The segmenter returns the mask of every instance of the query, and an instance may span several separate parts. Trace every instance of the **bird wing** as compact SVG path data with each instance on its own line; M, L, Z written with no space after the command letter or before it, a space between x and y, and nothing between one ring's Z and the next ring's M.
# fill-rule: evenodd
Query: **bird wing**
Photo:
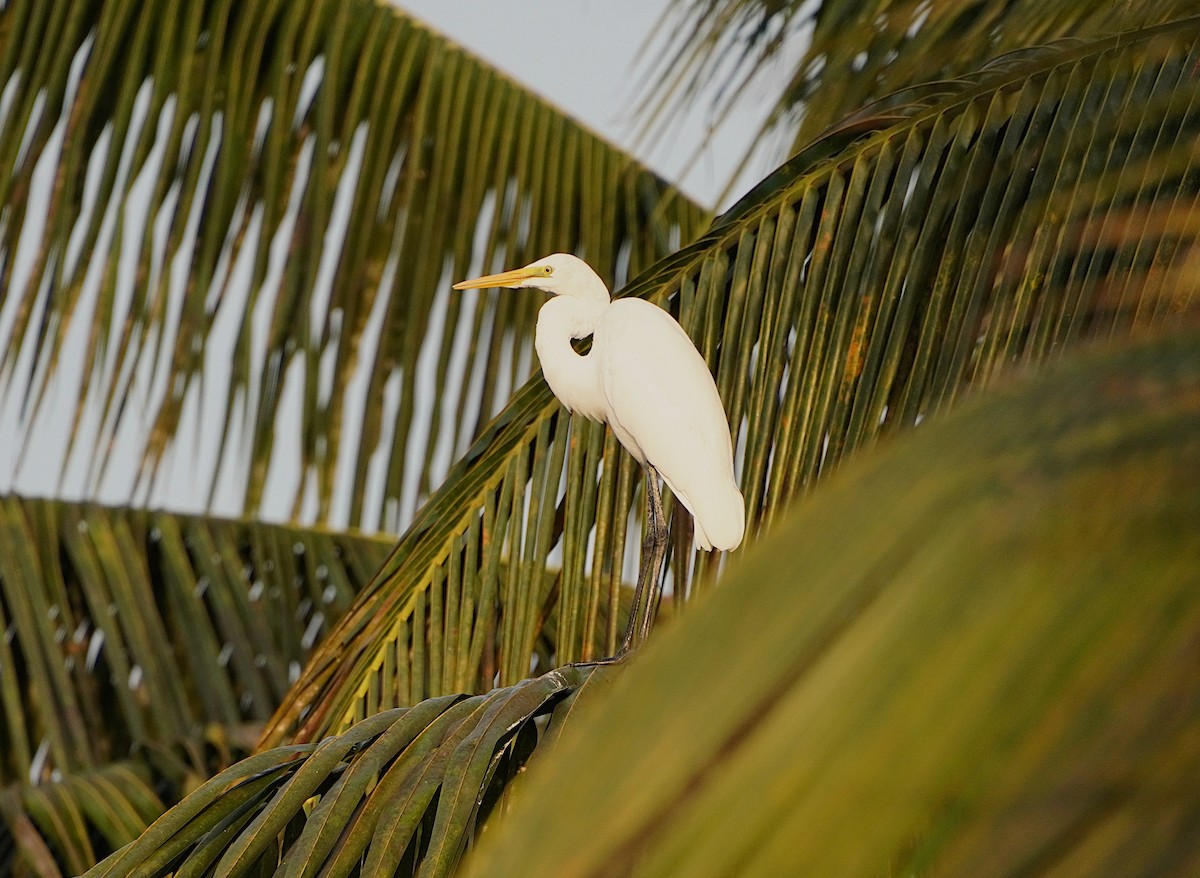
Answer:
M744 520L744 506L734 478L730 432L721 400L708 366L680 325L662 309L640 299L621 299L607 307L595 334L592 356L597 356L601 385L609 406L609 421L620 440L641 463L648 463L661 473L675 495L696 518L698 545L728 548L740 542Z

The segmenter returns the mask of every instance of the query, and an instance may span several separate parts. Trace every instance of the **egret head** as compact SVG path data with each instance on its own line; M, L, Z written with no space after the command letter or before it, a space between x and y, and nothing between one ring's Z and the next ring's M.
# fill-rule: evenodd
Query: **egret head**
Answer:
M518 269L456 283L453 288L459 290L494 287L530 287L540 289L555 295L564 296L606 305L610 300L609 292L603 281L587 263L572 254L557 253L545 257Z

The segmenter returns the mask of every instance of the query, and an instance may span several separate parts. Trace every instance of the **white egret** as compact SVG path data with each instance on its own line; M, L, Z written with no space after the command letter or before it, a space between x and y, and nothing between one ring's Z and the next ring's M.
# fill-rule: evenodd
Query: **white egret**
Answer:
M628 298L613 301L604 282L582 259L559 252L523 267L454 284L455 289L532 287L554 294L539 310L534 344L547 382L558 400L569 410L609 425L621 443L646 470L650 525L631 618L622 653L648 633L656 601L645 595L647 579L657 588L667 539L658 484L660 474L680 503L693 515L695 545L704 550L732 550L740 544L744 533L744 502L734 477L731 434L715 383L705 362L682 327L666 311L642 299ZM570 341L593 336L591 353L578 355Z

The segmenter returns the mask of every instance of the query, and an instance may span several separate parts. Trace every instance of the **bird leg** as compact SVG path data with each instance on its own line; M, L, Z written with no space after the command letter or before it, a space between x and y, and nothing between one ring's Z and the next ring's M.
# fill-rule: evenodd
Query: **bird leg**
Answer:
M647 637L652 626L661 595L661 577L668 537L657 472L652 466L646 466L648 523L646 536L643 542L641 564L622 645L614 655L601 659L577 663L581 666L618 665Z
M667 530L659 485L659 476L654 467L646 465L648 522L647 531L642 547L642 556L639 574L623 643L617 655L624 656L646 639L653 624L661 594L661 576L667 544Z

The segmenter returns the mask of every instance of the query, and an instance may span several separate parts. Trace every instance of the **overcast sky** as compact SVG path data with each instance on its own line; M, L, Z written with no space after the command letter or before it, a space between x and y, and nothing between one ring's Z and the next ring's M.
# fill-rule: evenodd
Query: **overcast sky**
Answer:
M630 150L707 205L713 203L753 137L770 105L770 82L761 83L722 123L715 139L681 180L680 176L709 124L711 99L694 102L692 111L670 134L649 145L638 144L632 107L645 90L646 67L641 56L645 43L668 4L668 0L406 0L392 1L536 91L609 139ZM742 190L772 169L761 159L750 171ZM662 52L660 45L649 52Z

